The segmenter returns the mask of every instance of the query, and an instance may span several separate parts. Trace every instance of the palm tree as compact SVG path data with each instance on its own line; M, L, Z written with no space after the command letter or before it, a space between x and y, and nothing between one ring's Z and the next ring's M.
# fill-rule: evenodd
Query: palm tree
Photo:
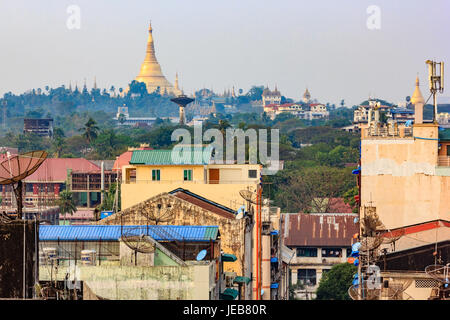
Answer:
M77 210L75 202L73 198L73 193L68 190L64 190L59 194L59 198L56 202L56 203L59 207L60 213L64 215L64 221L67 213L68 214L73 215Z
M95 120L90 117L86 124L85 122L84 128L80 128L79 131L84 131L84 133L82 135L86 140L90 145L91 143L91 142L97 138L97 132L99 131L99 127L95 125L97 124Z

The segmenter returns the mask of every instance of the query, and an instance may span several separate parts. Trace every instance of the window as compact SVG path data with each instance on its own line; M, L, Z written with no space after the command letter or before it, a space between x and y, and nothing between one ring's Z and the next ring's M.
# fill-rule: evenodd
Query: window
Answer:
M248 178L257 178L257 170L248 170Z
M26 192L33 192L33 184L31 183L26 183L25 186Z
M297 272L297 283L300 283L306 285L312 286L316 285L316 270L314 269L298 269Z
M352 251L351 247L347 248L346 249L346 256L349 257L350 257Z
M191 169L188 169L184 170L184 181L192 181L192 171Z
M322 257L342 257L342 249L340 248L324 248L326 249L322 249Z
M153 169L152 172L152 181L160 181L160 170L158 169Z
M450 156L450 145L447 145L447 151L446 149L447 153L447 156Z
M297 248L297 257L317 257L317 248Z

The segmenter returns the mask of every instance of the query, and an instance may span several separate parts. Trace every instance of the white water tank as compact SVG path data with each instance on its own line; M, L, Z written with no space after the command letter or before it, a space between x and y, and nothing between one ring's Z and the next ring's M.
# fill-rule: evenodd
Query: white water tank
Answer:
M96 251L94 250L82 250L81 253L81 260L83 265L91 265L95 266L96 264Z
M53 247L46 247L42 249L42 252L40 256L40 264L45 265L53 263L51 262L57 259L57 249Z

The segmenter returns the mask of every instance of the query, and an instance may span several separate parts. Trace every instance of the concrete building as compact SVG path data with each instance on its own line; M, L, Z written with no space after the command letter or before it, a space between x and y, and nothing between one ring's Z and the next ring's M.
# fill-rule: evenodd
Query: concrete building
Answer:
M172 150L134 150L129 165L122 166L122 174L121 197L123 210L163 192L169 192L178 188L184 188L203 197L235 210L247 202L238 193L242 190L248 190L256 191L260 181L261 173L261 166L257 164L213 164L209 155L208 159L203 159L203 151L194 149L191 161L182 161L176 164L172 159Z
M414 104L415 112L414 124L410 126L399 125L391 126L379 122L379 109L374 109L375 117L371 123L369 116L369 126L361 130L360 211L362 220L368 209L376 213L382 225L376 231L384 237L398 239L390 244L383 244L378 247L386 254L383 273L390 273L399 279L410 279L423 288L422 280L432 280L425 272L423 263L419 268L404 260L408 256L415 257L429 264L448 264L448 257L445 253L446 243L450 237L450 203L450 156L448 152L450 145L450 129L440 129L438 123L424 122L423 113L424 100L418 87L418 80L416 80L416 89L411 100ZM402 267L397 270L396 264L386 264L390 257L399 257L403 257ZM405 298L424 299L422 293L415 296L410 292ZM435 249L431 252L424 251L422 247L427 244ZM441 290L437 287L426 287L430 297L433 290ZM413 270L416 274L416 278L410 278Z
M333 265L346 262L351 252L351 246L354 242L353 235L359 232L359 224L354 222L358 215L349 213L316 213L306 214L301 213L297 214L282 214L282 234L283 244L290 249L295 251L295 255L285 261L289 269L290 276L284 278L291 285L299 284L303 287L296 290L297 297L301 299L314 299L316 291L323 274L332 268Z
M276 85L274 91L272 91L267 87L263 90L262 97L262 106L265 107L266 105L275 104L279 105L281 102L281 94L278 90Z
M263 280L264 274L271 275L271 264L261 262L271 256L270 239L263 239L262 233L274 231L277 227L269 222L268 230L264 230L264 220L261 213L262 207L260 179L261 175L261 166L257 164L217 164L210 160L210 155L205 155L202 150L194 150L189 161L174 162L171 150L137 150L133 152L129 165L122 166L122 209L125 211L137 208L147 201L152 201L165 193L171 193L181 188L201 199L226 208L233 211L243 210L253 212L245 219L240 219L236 222L236 217L229 216L226 227L228 231L220 230L224 236L223 247L231 248L230 252L236 255L237 261L226 265L226 271L235 272L237 276L241 276L252 279L252 271L254 282L251 289L246 290L241 296L245 299L260 297L258 293L264 286L262 299L271 299L271 276ZM239 192L246 191L253 195L255 200L249 205ZM197 224L202 224L186 215L182 223ZM229 244L226 237L233 235L232 240Z
M83 158L47 158L35 172L23 180L24 184L24 212L27 219L34 219L34 213L38 218L47 223L56 224L63 221L66 223L91 223L94 219L94 208L101 203L102 179L102 171L101 166ZM63 216L59 216L59 210L55 202L59 197L60 192L66 189L71 190L78 210L74 215ZM16 202L11 186L3 185L0 188L2 198L1 209L7 212L11 212L15 211ZM116 172L107 169L103 171L103 189L107 191L111 183L116 181Z
M72 285L81 292L84 300L98 299L119 300L127 299L138 300L167 300L190 299L199 300L218 299L221 291L222 268L221 262L220 236L217 226L169 226L141 225L135 226L105 225L99 226L91 225L89 226L41 226L39 231L40 249L40 282L43 287L56 283L61 289L76 277L77 282ZM201 261L197 261L196 257L202 249L208 252ZM132 236L142 239L139 248L133 240Z
M271 104L264 106L264 112L273 120L277 116L281 114L290 114L295 116L301 119L307 120L322 119L329 119L329 112L326 106L322 104L318 103L304 104L306 103L287 103L285 104Z
M224 252L234 255L236 260L225 265L224 269L229 275L251 278L251 246L252 236L251 221L250 217L243 216L239 218L236 211L207 199L199 195L184 189L179 188L166 193L164 192L149 198L122 211L99 221L98 224L107 225L145 225L149 224L168 225L214 225L218 226L221 237L221 247ZM251 296L251 291L249 287L245 286L242 290L241 297L248 300Z
M36 134L40 136L48 137L52 137L53 135L53 119L49 118L37 119L25 118L24 121L24 127L23 132L26 133L32 133Z

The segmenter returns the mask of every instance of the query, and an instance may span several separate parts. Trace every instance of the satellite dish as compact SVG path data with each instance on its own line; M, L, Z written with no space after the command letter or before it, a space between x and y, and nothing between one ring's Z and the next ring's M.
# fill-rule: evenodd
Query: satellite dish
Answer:
M10 157L9 156L0 163L0 185L12 185L12 187L16 197L17 207L17 219L22 219L23 203L22 180L35 172L48 156L46 151L41 150L39 151L33 151Z
M0 163L0 185L5 185L17 183L35 172L44 161L47 156L47 151L33 151L11 157L4 160Z
M256 193L252 192L248 190L243 190L239 191L240 196L246 200L247 201L251 203L256 204L257 202L257 198Z
M196 258L197 261L201 261L205 258L207 254L207 250L201 250L198 254Z

